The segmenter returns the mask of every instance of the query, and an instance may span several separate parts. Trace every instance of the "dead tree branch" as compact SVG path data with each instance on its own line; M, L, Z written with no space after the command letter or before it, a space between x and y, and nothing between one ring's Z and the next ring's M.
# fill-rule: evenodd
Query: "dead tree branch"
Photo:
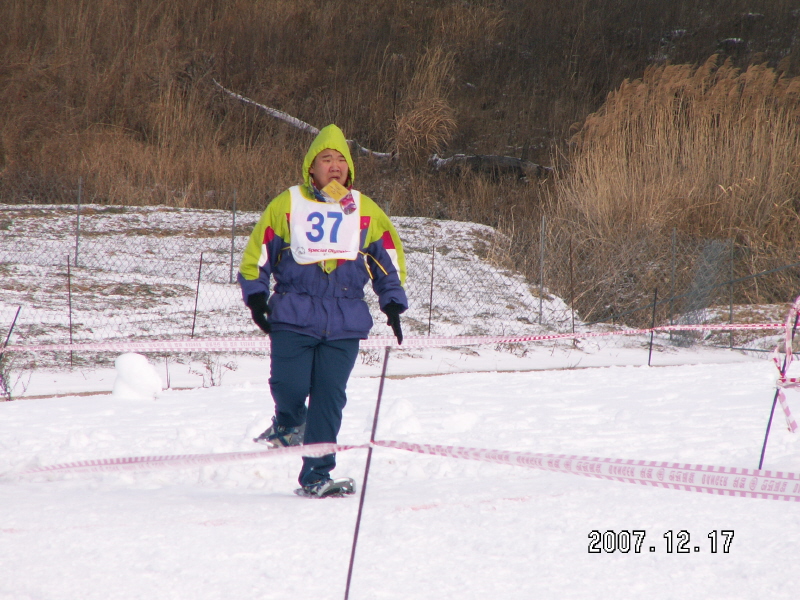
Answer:
M233 98L245 104L253 106L265 112L275 118L285 122L294 127L315 136L319 133L319 129L309 124L286 113L266 106L234 92L226 88L215 80L211 81L221 90Z
M214 79L214 84L221 90L233 98L245 104L253 106L265 112L271 116L305 132L314 135L319 134L319 129L282 111L271 108L234 92L226 88ZM396 153L386 153L373 151L362 146L357 142L353 140L347 140L350 149L358 155L365 156L371 156L378 159L391 160L396 158Z
M435 154L428 161L429 166L438 171L460 172L466 168L474 171L493 175L512 174L522 177L546 177L552 169L525 160L507 156L485 155L471 155L457 154L448 158L441 158ZM265 112L269 115L311 135L319 134L319 129L305 122L282 111L264 105L227 89L214 79L214 84L227 95L243 103L257 108ZM377 152L364 147L354 140L347 140L350 149L358 155L369 156L383 160L396 160L399 155L395 152Z

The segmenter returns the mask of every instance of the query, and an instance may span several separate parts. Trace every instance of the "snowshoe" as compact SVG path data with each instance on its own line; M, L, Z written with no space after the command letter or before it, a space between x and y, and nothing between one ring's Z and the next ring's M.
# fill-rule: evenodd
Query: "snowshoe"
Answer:
M252 439L255 442L275 448L302 445L304 436L305 424L297 427L287 427L277 425L275 416L273 417L271 426L256 438Z
M339 479L326 479L302 487L295 490L295 494L302 497L315 498L338 497L342 497L355 494L356 490L355 481L351 478L341 478Z

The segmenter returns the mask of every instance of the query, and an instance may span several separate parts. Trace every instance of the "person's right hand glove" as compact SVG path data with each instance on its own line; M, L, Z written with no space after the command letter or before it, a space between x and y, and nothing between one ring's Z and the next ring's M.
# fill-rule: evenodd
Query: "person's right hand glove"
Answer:
M267 318L271 311L267 303L267 296L265 292L258 292L247 296L246 305L250 308L253 321L257 324L262 331L268 335L271 331L271 327Z
M400 314L405 311L405 307L393 301L381 309L387 317L387 325L391 326L399 344L402 344L403 339L403 335L400 323Z

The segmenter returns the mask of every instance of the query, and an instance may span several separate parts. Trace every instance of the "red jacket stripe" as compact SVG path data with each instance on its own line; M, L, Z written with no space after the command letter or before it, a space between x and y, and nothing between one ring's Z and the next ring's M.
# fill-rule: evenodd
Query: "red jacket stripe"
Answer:
M388 250L395 249L394 241L389 231L385 231L381 238L383 242L384 248Z

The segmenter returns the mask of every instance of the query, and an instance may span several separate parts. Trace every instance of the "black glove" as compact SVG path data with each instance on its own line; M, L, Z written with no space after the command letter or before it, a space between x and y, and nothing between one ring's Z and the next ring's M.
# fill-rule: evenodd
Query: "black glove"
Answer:
M268 321L267 316L272 312L268 306L267 301L267 296L265 292L259 292L247 296L246 305L250 308L253 321L257 324L262 331L268 335L271 331L271 327Z
M387 317L387 325L391 326L399 344L402 344L403 339L403 335L400 322L400 314L405 311L405 307L393 301L381 309Z

